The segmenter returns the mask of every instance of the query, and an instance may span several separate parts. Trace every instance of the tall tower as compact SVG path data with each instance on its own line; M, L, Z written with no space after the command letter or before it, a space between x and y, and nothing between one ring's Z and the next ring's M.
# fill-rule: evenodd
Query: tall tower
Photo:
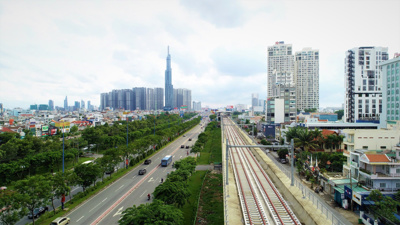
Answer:
M273 97L272 88L275 84L274 80L277 74L293 74L294 68L294 59L292 53L292 44L286 44L282 41L279 42L277 42L272 46L268 46L268 88L267 86L268 93L268 97Z
M68 111L68 102L67 97L66 95L64 102L64 111Z
M362 122L375 122L379 123L380 115L382 112L382 82L380 66L382 62L388 60L388 48L384 47L358 47L349 50L346 52L345 65L345 94L344 121L349 123Z
M257 93L252 93L252 108L254 111L254 107L258 106L259 94Z
M171 61L171 57L169 53L169 45L168 47L168 53L166 61L167 63L167 67L165 71L165 109L167 110L171 110L173 107L173 93L172 76Z
M303 50L295 53L295 67L294 71L295 73L296 97L296 106L297 110L314 109L312 108L319 109L319 51L308 48L304 48Z

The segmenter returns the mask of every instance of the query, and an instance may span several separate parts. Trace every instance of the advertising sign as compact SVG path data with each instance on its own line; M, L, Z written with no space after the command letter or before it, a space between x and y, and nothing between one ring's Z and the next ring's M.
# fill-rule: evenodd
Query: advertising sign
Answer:
M51 129L51 135L55 135L57 131L57 129Z
M361 200L362 198L360 194L356 192L354 192L352 197L353 201L360 205L361 205Z
M48 126L42 126L42 132L47 132L49 128Z
M345 197L351 199L352 197L352 188L351 190L348 186L344 186L344 191Z

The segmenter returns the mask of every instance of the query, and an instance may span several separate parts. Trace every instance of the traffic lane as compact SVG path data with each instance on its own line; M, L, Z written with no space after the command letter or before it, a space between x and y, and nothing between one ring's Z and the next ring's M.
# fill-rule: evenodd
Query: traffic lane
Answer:
M166 167L159 167L152 177L145 182L139 187L134 191L125 199L104 217L98 224L104 225L113 224L118 224L118 221L121 217L124 210L134 205L138 206L141 204L151 203L154 198L153 193L156 187L161 184L161 177L165 181L167 178L167 174L175 170L172 166L172 163L181 159L187 156L185 152L179 151L173 155L173 162ZM147 194L151 194L151 199L149 202L147 199Z
M71 218L71 221L77 224L89 224L98 218L104 210L104 209L109 207L116 201L120 198L127 192L136 184L145 178L142 176L137 176L139 169L148 168L145 170L154 170L158 165L154 163L149 165L140 165L131 171L103 190L81 205L77 208L70 212L67 216Z

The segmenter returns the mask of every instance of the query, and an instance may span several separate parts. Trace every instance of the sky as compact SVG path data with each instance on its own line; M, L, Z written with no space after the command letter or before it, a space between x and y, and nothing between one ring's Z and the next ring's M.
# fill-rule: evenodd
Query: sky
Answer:
M0 0L0 103L10 109L17 107L27 108L32 104L48 104L49 99L54 100L55 105L63 107L63 101L67 95L69 105L73 105L75 101L90 100L92 105L100 106L100 93L136 87L164 87L167 51L169 45L172 62L172 83L175 88L187 88L192 90L192 101L202 101L202 106L217 107L240 104L251 105L251 93L258 93L261 99L267 99L267 48L279 40L292 45L294 52L310 47L320 51L320 107L340 107L344 100L344 59L346 50L361 46L376 46L389 47L389 59L400 50L400 1L396 0L301 0L276 1L256 0L144 0L88 1Z

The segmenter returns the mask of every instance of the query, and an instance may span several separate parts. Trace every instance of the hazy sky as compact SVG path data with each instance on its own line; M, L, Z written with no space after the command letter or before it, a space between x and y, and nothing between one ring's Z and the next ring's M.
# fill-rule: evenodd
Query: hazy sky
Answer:
M248 0L189 0L173 1L169 0L91 1L42 1L0 0L0 102L7 108L21 107L28 108L30 104L47 104L49 99L53 99L56 106L63 106L63 99L67 96L71 106L74 101L91 100L93 105L99 105L101 92L136 87L164 87L164 76L166 65L167 48L169 44L172 61L172 82L175 88L187 88L192 90L192 99L213 107L240 104L251 104L251 93L259 93L260 98L266 99L267 85L267 47L280 40L292 44L295 52L307 47L320 50L320 107L341 106L344 99L344 59L346 50L360 46L380 46L389 48L389 57L400 50L400 0L388 0L371 1L363 0L274 1Z

